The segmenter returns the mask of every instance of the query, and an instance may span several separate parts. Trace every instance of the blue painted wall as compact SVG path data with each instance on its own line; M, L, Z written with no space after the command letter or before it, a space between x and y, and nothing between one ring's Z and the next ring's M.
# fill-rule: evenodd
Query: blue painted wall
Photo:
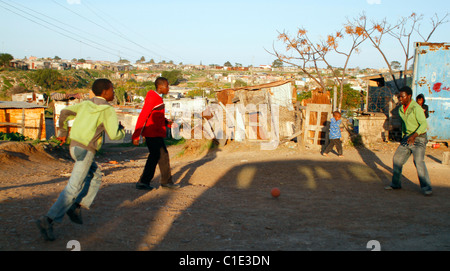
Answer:
M424 94L427 106L429 107L428 130L427 132L429 140L450 140L450 50L450 43L416 43L413 82L412 87L414 100L420 94Z

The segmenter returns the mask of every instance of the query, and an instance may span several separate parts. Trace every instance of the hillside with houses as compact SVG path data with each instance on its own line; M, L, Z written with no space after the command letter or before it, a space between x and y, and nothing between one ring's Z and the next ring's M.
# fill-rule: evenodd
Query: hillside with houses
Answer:
M145 63L138 61L132 64L127 61L112 62L106 61L97 61L80 59L64 60L58 57L52 58L45 58L29 57L22 59L14 59L10 61L10 67L0 70L0 100L12 100L12 96L16 94L31 93L41 94L46 93L49 97L51 92L75 93L80 92L89 93L89 85L94 78L107 77L120 86L127 88L126 91L133 96L143 96L142 88L149 90L148 86L159 76L164 72L178 71L179 77L171 86L172 90L185 96L191 91L200 91L203 95L212 93L217 90L235 87L263 84L288 79L294 80L300 100L302 94L318 87L313 80L296 67L289 67L266 65L244 67L240 65L232 66L229 62L224 65L201 65L175 64L171 62L156 63L151 61ZM345 77L345 84L355 91L365 91L367 87L367 81L364 77L370 75L383 73L387 70L371 69L356 69L347 69ZM53 80L58 82L42 83L34 75L45 70L53 70ZM332 90L334 83L333 77L328 69L318 69L327 81L328 90ZM316 72L311 67L311 73Z
M133 127L148 91L155 89L154 82L157 77L162 76L168 78L170 85L170 92L163 98L166 105L166 117L175 120L179 118L180 110L202 111L214 105L244 105L253 98L245 93L249 91L264 98L266 105L274 102L270 99L277 99L288 107L281 132L287 138L294 138L305 129L305 104L327 104L326 115L338 108L353 123L353 118L369 111L380 116L378 129L370 129L376 136L368 136L366 140L373 138L380 140L397 137L398 132L397 117L391 114L395 101L390 93L379 95L379 79L389 81L389 76L385 70L351 68L343 69L335 68L329 69L285 67L276 61L271 65L265 65L244 67L238 63L234 66L227 62L222 66L216 65L191 65L162 62L161 63L137 61L135 65L123 60L116 62L94 61L81 59L65 60L58 58L43 58L30 57L23 59L12 59L7 67L3 67L0 72L0 101L19 102L25 103L28 111L31 104L36 114L32 137L44 139L49 138L55 131L43 132L43 121L38 119L44 118L50 123L47 129L57 129L57 118L62 107L87 99L93 95L90 90L93 81L98 78L108 78L113 82L115 89L115 99L111 102L121 114L123 123ZM23 107L17 109L15 123L25 123L21 114L26 115ZM339 73L340 82L336 82L336 72ZM375 87L375 91L368 92L371 87ZM12 123L5 117L3 122ZM34 109L37 104L42 109ZM319 142L323 143L323 133ZM321 123L320 129L326 129ZM386 92L390 89L380 88ZM223 96L221 101L217 95ZM251 123L243 123L243 127ZM3 103L6 111L7 104Z

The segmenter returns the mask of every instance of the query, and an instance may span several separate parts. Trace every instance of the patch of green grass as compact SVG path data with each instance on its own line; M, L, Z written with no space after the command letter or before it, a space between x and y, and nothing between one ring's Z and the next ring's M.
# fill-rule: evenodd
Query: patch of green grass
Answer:
M184 138L178 139L171 138L167 138L165 139L164 140L166 145L168 146L177 145L181 145L187 142L186 141Z
M213 149L217 147L218 145L212 140L209 141L201 146L199 152L199 153L203 153L203 151L208 150L208 151Z

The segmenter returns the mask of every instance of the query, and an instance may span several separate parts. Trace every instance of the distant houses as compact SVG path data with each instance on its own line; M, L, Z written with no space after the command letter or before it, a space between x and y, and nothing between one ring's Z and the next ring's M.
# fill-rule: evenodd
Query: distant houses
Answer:
M241 66L231 67L220 65L194 65L190 64L158 63L149 62L145 63L140 62L132 64L120 61L120 63L108 61L81 60L45 59L31 56L23 59L15 59L11 62L11 66L18 69L26 70L49 69L63 70L72 69L101 70L108 70L116 72L112 76L113 79L123 79L128 80L133 79L139 82L151 82L161 75L160 71L169 70L196 71L208 71L206 79L221 83L230 84L232 88L239 81L249 85L256 85L276 81L291 79L295 80L298 93L305 90L314 89L317 87L316 83L307 76L300 73L298 68L294 66L280 67L274 67L270 65L264 65L244 67ZM382 70L370 69L361 70L357 68L347 70L348 76L345 80L344 84L350 84L352 88L358 91L367 91L367 81L363 76L370 74L377 74L386 72ZM332 75L329 69L318 69L324 78L331 78ZM185 80L189 81L190 75L187 73L182 76ZM307 69L308 72L315 73L315 68ZM129 74L128 71L135 71Z
M106 61L94 61L90 60L82 61L76 61L48 59L44 59L33 57L22 59L15 59L10 62L11 67L23 70L55 69L56 70L79 69L102 70L123 71L127 71L135 69L135 67L131 65L112 62Z

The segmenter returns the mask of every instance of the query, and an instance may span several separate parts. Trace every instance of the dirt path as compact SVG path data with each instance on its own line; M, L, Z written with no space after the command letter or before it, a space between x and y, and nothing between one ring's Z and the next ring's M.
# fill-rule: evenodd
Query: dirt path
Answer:
M316 151L297 149L295 144L284 144L274 151L261 151L257 145L246 145L235 143L208 152L198 153L202 146L192 144L180 156L183 146L169 146L173 178L183 186L175 192L159 187L159 169L154 184L157 188L149 192L135 190L134 185L142 170L148 153L144 147L106 147L97 160L102 167L104 175L101 188L91 209L82 211L84 225L72 224L67 217L55 227L56 241L44 242L33 221L48 210L66 184L73 165L65 152L35 148L23 143L2 143L0 147L0 250L67 250L67 241L78 240L82 250L178 250L185 251L210 250L231 251L242 250L263 251L286 250L353 250L366 251L369 240L378 240L382 250L450 250L450 166L441 164L442 151L449 151L445 146L435 150L427 147L426 161L434 189L432 197L425 197L420 192L415 168L411 158L404 168L403 190L399 191L384 191L383 186L388 185L392 174L392 157L396 144L381 144L371 149L346 148L342 159L332 154L325 158ZM273 198L269 192L274 186L281 189L280 198Z

